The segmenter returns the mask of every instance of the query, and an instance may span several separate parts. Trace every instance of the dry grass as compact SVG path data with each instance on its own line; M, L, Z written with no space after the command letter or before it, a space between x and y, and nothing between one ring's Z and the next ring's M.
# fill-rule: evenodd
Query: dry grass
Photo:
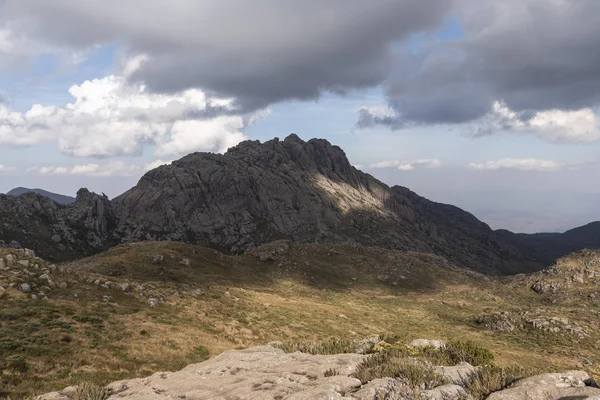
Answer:
M295 245L275 261L262 263L252 254L236 257L220 255L211 250L174 243L145 243L118 247L106 253L71 264L77 274L154 286L145 292L146 297L101 288L86 280L51 292L51 302L33 301L12 289L0 301L0 366L5 370L0 378L3 390L18 398L59 389L86 381L101 386L113 380L146 376L157 371L176 370L231 348L240 348L276 341L289 343L311 344L304 351L315 353L349 352L353 342L382 332L394 332L386 341L398 346L417 338L449 340L451 353L437 353L421 349L419 356L441 364L467 361L480 365L491 362L487 354L471 345L452 346L453 340L468 339L489 349L498 365L521 365L526 368L544 365L554 369L580 368L576 357L583 356L598 365L600 356L598 328L590 322L590 308L546 304L526 287L515 286L514 282L486 282L443 268L426 256L349 246ZM474 316L509 309L538 310L544 307L555 315L564 315L589 327L590 337L582 341L568 336L524 331L495 334L474 324ZM147 306L149 295L165 298L164 302L154 309ZM157 252L165 256L165 263L155 265L148 257ZM376 276L386 273L391 277L389 282L380 282ZM200 287L205 294L195 297L189 293ZM180 264L182 257L191 259L191 267ZM109 303L102 303L102 297L107 294L114 299ZM396 278L391 271L395 270L407 279ZM228 287L231 297L224 295ZM69 279L78 279L75 273Z
M522 367L501 367L493 365L489 365L479 369L478 373L475 380L466 387L472 395L474 399L478 400L487 398L491 393L505 389L517 381L523 378L534 375L539 371L531 369L526 369Z
M412 389L431 389L444 384L449 383L441 376L436 373L433 368L419 360L412 359L392 352L387 352L370 356L358 366L356 372L352 375L360 380L363 384L371 381L375 379L386 378L399 378Z

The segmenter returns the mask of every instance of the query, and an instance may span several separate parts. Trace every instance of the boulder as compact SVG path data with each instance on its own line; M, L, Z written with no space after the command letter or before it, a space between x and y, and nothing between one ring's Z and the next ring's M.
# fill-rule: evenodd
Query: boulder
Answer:
M518 400L522 399L535 400L583 399L595 396L600 397L600 389L595 388L596 385L588 373L581 371L569 371L562 373L550 373L538 375L521 380L517 382L509 388L492 394L488 398L488 400Z
M435 367L435 372L449 381L456 385L466 386L472 382L477 376L478 368L471 365L465 362L464 362L454 366L443 366Z
M421 397L428 400L469 400L473 398L467 393L464 387L458 385L452 384L447 385L443 385L430 390L426 390L421 393Z
M402 384L401 380L390 378L383 378L374 380L365 385L359 390L352 394L352 398L363 400L377 400L381 399L390 400L405 400L412 392L409 388Z
M32 288L30 284L26 283L22 283L18 285L17 289L22 292L25 293L31 292Z

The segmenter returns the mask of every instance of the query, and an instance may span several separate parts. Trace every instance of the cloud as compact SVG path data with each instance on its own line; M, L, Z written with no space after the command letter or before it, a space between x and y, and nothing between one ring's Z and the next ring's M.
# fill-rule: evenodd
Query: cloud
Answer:
M232 108L230 99L212 98L197 88L171 94L150 93L144 85L127 83L126 77L112 75L73 86L68 90L75 100L64 107L33 105L30 110L23 113L11 110L6 104L0 104L0 145L19 146L31 146L46 142L57 142L60 151L65 154L82 157L105 157L141 154L145 145L155 145L157 154L163 156L185 154L194 151L216 151L221 152L245 139L243 130L265 113L239 114Z
M0 173L14 171L16 169L15 167L7 166L0 164Z
M500 1L456 0L451 13L463 32L454 39L424 41L417 49L407 44L398 47L390 74L383 84L389 111L382 116L368 109L359 110L358 128L381 125L395 130L416 125L477 123L481 119L496 119L498 103L513 113L508 122L502 118L497 126L491 125L487 129L526 131L552 141L589 141L598 139L597 116L594 111L600 104L600 54L597 50L597 39L600 35L600 2L592 0L512 0ZM524 118L525 114L536 117Z
M507 158L494 161L488 161L484 163L470 163L468 166L469 169L482 171L483 170L493 170L508 169L524 171L539 171L548 172L561 170L569 166L565 164L550 160L536 159L532 158L528 159L519 159Z
M369 165L358 169L365 169L369 168L372 169L395 168L399 170L409 171L421 166L431 168L441 167L441 162L437 159L415 159L417 160L403 161L396 160L390 161L385 161Z
M373 107L363 107L359 109L359 117L355 128L364 129L379 125L387 127L392 130L397 130L405 128L409 125L394 109L386 106L377 106Z
M600 120L591 108L571 111L552 110L530 113L524 112L518 113L511 110L503 103L496 102L491 112L475 124L475 135L480 136L505 131L520 133L533 134L553 142L591 142L600 139Z
M314 99L324 92L340 92L379 85L388 75L394 44L417 32L438 29L453 4L447 0L381 0L373 3L360 0L311 0L301 1L255 0L250 4L244 0L142 0L118 1L90 0L83 2L60 0L49 2L42 0L5 0L0 7L0 26L10 38L19 37L29 47L81 50L97 44L122 43L130 54L144 54L149 60L130 76L133 81L143 81L153 91L174 93L196 87L221 97L234 98L237 106L244 110L257 110L280 101L290 99ZM16 45L6 45L8 53L22 53Z
M33 167L28 169L28 172L38 173L44 175L80 175L98 177L106 177L119 176L123 177L138 176L152 169L154 169L162 165L170 164L171 161L157 160L143 165L127 163L123 161L113 161L103 164L98 164L94 163L70 166L71 167L59 166L55 166Z

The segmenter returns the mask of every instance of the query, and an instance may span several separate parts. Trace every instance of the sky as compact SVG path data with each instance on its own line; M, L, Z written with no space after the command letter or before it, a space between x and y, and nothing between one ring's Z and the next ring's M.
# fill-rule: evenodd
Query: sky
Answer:
M113 198L133 186L146 171L195 151L222 152L244 140L267 140L295 133L304 139L324 138L344 149L353 165L390 185L402 185L434 201L458 205L495 228L529 233L562 231L600 219L600 67L600 23L600 2L593 0L383 0L368 2L361 0L128 0L53 0L0 0L0 193L19 186L40 188L73 196L81 186Z

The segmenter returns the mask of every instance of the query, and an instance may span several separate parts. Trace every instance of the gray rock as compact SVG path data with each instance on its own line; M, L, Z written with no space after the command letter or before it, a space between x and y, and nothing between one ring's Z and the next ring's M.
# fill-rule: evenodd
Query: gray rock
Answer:
M4 287L0 286L0 298L4 296L6 292L6 289Z
M23 249L23 254L24 252L25 257L31 258L35 258L35 252L33 250L29 249Z
M11 254L10 254L6 256L6 260L9 262L11 262L15 260L15 257Z
M270 346L265 346L239 351L228 351L207 362L191 365L176 373L157 373L148 378L116 382L107 386L115 397L126 399L150 398L157 399L177 398L210 399L220 400L238 398L249 399L265 399L282 398L294 400L333 399L351 399L356 397L350 394L360 388L360 381L349 376L363 359L360 355L350 354L327 356L315 356L297 352L289 354ZM330 369L337 369L341 375L326 378L323 373Z
M52 241L56 243L60 243L62 240L60 236L61 235L53 235L51 238Z
M30 284L26 283L22 283L18 285L17 289L22 292L25 293L31 292L32 288Z
M164 261L164 256L160 254L154 254L152 257L152 262L155 263L160 263Z
M31 297L32 300L37 300L38 298L38 296L34 294L32 294Z
M149 306L152 307L157 307L159 304L159 299L155 298L149 298L148 301Z
M467 363L463 362L455 366L439 366L434 369L437 374L456 385L466 386L472 382L477 378L477 374L478 368L471 365Z
M4 270L6 268L6 264L5 260L1 257L0 258L0 270Z
M370 382L365 385L359 390L352 394L352 398L363 400L379 400L383 399L388 400L405 400L408 398L413 398L417 396L409 396L413 392L399 381L399 380L391 378L384 378L382 379L377 379Z
M543 374L524 379L517 382L510 388L491 394L487 400L518 400L522 399L535 400L583 399L594 396L600 396L600 390L589 386L595 384L590 376L586 372L580 371L569 371L562 373Z
M362 340L357 343L356 350L355 350L357 354L366 354L372 349L375 344L379 343L381 339L380 338L379 336L374 336Z
M421 393L421 397L425 399L432 400L469 400L473 398L467 393L464 387L458 385L450 384L446 385L440 386L430 390L426 390Z
M47 281L51 280L50 276L47 274L43 274L39 276L39 279L43 280L47 280Z
M133 288L132 287L129 283L121 283L119 286L123 292L127 293L131 292Z
M188 267L191 266L191 260L188 258L183 258L180 262L181 265L188 266Z
M30 264L29 260L20 260L19 259L18 264L26 268L28 268Z

